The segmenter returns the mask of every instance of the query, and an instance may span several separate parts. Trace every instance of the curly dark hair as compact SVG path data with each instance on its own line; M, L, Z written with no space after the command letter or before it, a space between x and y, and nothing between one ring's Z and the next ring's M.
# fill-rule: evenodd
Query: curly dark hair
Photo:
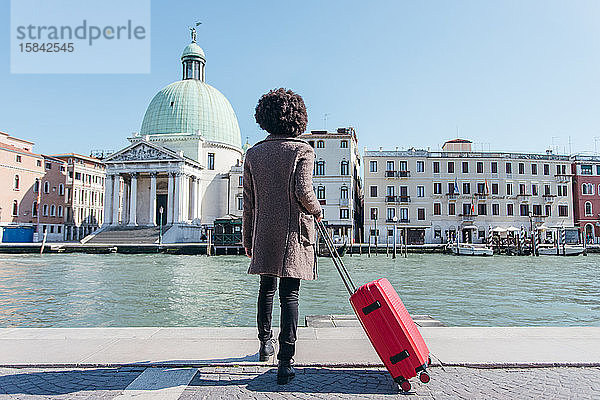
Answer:
M291 90L287 90L283 88L275 89L262 96L259 100L255 110L255 119L261 128L273 135L288 135L297 136L301 134L305 131L308 120L305 104L301 96L295 93Z

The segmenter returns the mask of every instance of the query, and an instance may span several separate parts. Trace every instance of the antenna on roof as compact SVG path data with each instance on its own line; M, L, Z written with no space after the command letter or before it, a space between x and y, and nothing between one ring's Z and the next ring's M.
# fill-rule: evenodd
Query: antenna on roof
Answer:
M324 120L324 129L327 133L327 117L331 114L329 113L325 113L323 118Z

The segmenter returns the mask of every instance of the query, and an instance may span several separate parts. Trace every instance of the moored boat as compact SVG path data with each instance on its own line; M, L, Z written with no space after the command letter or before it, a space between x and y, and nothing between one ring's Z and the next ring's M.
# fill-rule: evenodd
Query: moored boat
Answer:
M484 245L480 245L467 243L461 243L455 244L448 245L453 254L457 255L480 256L493 256L493 249Z
M539 255L544 255L567 256L576 256L584 253L585 249L582 245L559 245L558 247L554 246L548 246L540 245L537 250Z

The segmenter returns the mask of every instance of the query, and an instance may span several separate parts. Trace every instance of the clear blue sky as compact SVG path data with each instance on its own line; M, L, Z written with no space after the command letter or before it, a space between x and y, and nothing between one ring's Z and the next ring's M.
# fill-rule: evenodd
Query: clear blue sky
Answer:
M0 0L2 31L0 46L0 131L35 141L38 153L72 152L88 154L91 149L119 149L127 144L126 137L139 130L146 107L159 89L181 78L180 53L189 41L188 27L197 20L202 21L197 40L207 55L206 80L227 96L237 114L243 139L253 142L264 136L252 118L256 100L267 90L283 85L303 95L309 111L309 129L323 129L325 113L329 113L327 128L354 125L358 131L361 148L435 147L458 134L490 149L542 152L554 142L564 152L570 135L573 151L594 151L594 137L600 137L600 1L307 1L298 2L268 1L152 1L152 62L150 75L11 75L9 55L9 0Z

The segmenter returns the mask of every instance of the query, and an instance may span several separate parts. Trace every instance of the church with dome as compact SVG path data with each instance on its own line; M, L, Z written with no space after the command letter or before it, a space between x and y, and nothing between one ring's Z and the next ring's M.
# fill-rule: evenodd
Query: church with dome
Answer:
M171 83L159 91L150 102L144 116L140 131L129 138L130 145L104 159L106 167L106 186L103 230L127 230L126 227L165 227L164 243L198 241L203 237L205 228L211 225L217 218L241 216L241 168L244 149L241 143L241 135L235 112L226 97L215 88L205 82L206 57L202 49L196 42L195 30L192 30L192 42L185 47L181 56L182 68L182 80Z

